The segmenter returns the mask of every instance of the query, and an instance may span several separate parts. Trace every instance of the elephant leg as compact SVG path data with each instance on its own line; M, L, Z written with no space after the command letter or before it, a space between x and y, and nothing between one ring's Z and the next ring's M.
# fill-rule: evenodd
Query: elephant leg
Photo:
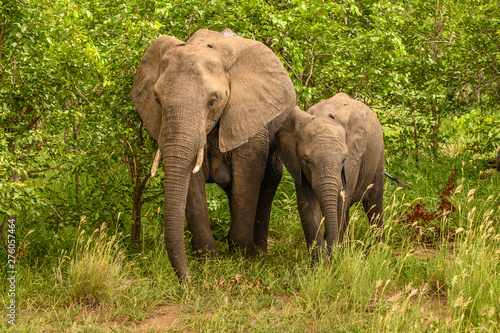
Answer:
M271 210L273 200L282 177L283 173L283 165L276 153L268 160L263 181L261 185L257 207L256 215L254 225L254 242L261 252L267 253L267 243Z
M296 183L297 204L302 225L305 236L308 249L312 254L312 260L313 264L318 262L322 252L325 248L325 241L322 233L321 218L321 211L320 206L312 189L309 184L302 184L300 185Z
M350 162L349 165L346 161L345 174L346 178L343 187L343 195L339 195L338 201L339 233L339 242L342 242L348 227L349 223L349 212L350 208L353 204L361 199L359 196L356 196L356 186L358 183L360 175L360 166L358 162Z
M268 151L267 142L261 135L257 135L252 140L238 148L233 154L232 162L233 176L231 194L231 224L228 236L228 242L231 250L236 246L242 248L248 256L254 256L258 254L258 249L254 242L254 224L259 196L260 188L264 177Z
M376 235L376 239L381 241L385 241L385 236L383 228L383 180L384 174L382 168L382 172L378 171L374 181L374 185L372 189L368 190L366 194L362 200L363 207L367 215L369 221L371 225L377 225Z
M186 214L187 225L192 237L192 245L195 256L203 257L201 256L216 257L217 255L217 249L215 240L211 232L208 211L205 188L205 179L203 171L191 175L189 183L188 191L185 214Z

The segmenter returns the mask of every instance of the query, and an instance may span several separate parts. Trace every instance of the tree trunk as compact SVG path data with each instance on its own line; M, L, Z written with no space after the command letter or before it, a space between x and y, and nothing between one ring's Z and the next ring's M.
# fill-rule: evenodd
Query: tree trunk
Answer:
M415 147L415 160L417 168L418 168L419 164L419 146L418 135L418 131L416 118L414 115L413 119L413 123L414 131L413 135Z
M79 173L75 171L74 175L75 189L75 194L78 211L79 213L80 211L80 202L79 198L80 188ZM73 138L76 144L78 140L78 134L77 119L75 115L73 125Z
M438 154L437 153L439 147L438 144L438 132L441 125L441 114L437 114L437 110L435 105L433 105L432 108L432 115L434 123L432 127L433 134L432 135L432 150L434 154Z
M142 215L141 215L143 200L142 202L142 197L143 191L149 179L151 174L147 174L141 181L142 174L142 170L139 168L135 168L135 182L133 198L133 221L131 231L131 242L134 243L140 240L141 234L141 221ZM135 161L134 157L134 166L136 166Z

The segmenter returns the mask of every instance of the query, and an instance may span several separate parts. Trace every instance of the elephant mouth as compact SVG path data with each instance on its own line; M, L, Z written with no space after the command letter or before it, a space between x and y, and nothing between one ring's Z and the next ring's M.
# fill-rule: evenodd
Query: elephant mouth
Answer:
M204 158L204 147L203 147L198 151L197 155L195 165L192 171L193 174L196 174L201 168L203 164ZM151 173L151 178L154 177L158 169L161 158L161 150L162 149L158 148L154 158L150 173Z

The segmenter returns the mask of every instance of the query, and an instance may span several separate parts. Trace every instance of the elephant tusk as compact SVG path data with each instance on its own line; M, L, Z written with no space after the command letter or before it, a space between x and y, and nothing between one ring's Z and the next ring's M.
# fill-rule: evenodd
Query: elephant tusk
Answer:
M202 147L198 152L195 166L192 172L193 172L193 174L197 173L200 169L203 163L204 157L204 147Z
M151 177L152 179L155 175L159 165L161 154L161 152L159 148L158 149L155 156L151 169Z

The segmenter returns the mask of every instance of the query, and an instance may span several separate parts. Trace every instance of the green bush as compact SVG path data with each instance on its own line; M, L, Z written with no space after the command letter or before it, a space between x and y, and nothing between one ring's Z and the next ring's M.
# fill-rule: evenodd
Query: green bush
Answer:
M462 134L462 141L460 147L460 149L467 151L476 152L493 151L496 147L500 146L500 114L497 109L496 111L488 110L486 111L478 109L474 109L469 112L459 117L453 117L453 127Z

